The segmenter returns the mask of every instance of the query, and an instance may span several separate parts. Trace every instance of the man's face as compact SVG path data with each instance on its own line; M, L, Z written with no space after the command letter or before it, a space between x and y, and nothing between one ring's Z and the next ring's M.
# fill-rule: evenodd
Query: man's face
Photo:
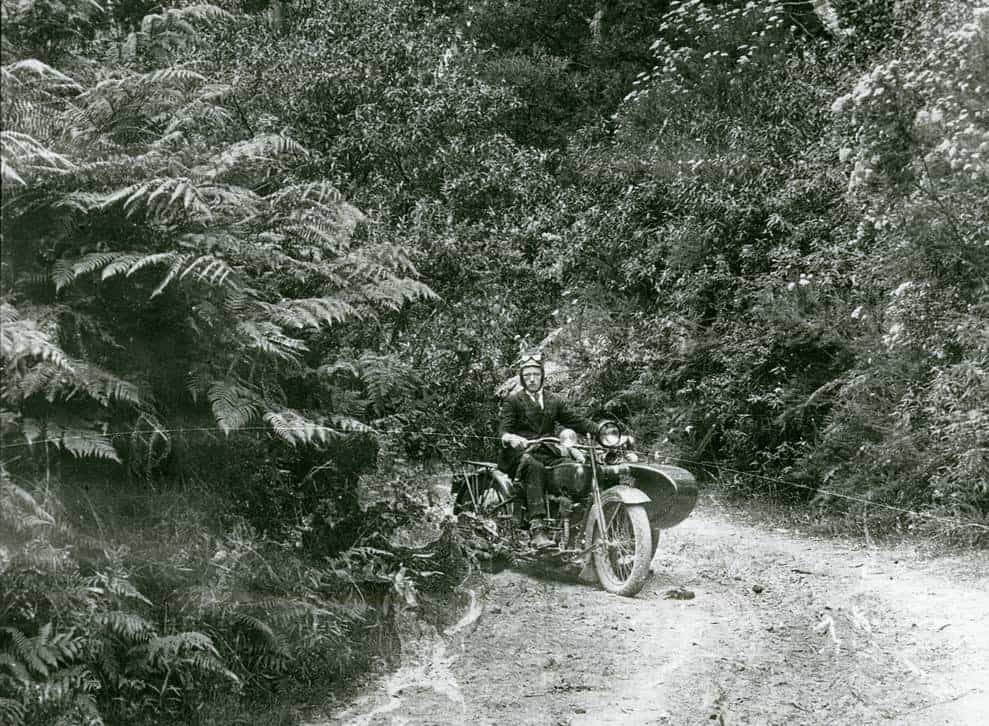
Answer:
M526 367L521 370L521 374L524 387L528 392L533 393L537 392L542 386L543 373L539 367Z

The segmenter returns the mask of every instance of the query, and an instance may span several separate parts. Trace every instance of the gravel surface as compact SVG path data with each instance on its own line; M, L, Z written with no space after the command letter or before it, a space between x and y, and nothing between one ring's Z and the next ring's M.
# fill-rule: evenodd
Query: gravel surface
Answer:
M912 547L877 547L817 538L746 523L705 503L682 525L664 533L653 565L656 572L636 599L621 598L585 585L541 579L509 570L490 577L485 591L457 625L441 634L410 617L403 624L403 665L346 708L309 723L313 726L336 724L569 724L766 724L852 726L871 724L918 724L983 725L989 723L989 567L985 554L931 558Z

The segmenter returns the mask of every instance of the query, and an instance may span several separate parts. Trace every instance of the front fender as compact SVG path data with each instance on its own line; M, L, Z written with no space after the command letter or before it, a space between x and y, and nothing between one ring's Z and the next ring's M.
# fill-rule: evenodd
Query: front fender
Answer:
M646 492L637 488L625 485L619 485L604 489L601 493L603 503L608 503L616 499L620 501L624 504L632 505L637 504L649 504L650 498Z
M601 490L602 505L617 501L627 505L645 505L648 511L650 500L645 492L633 487L624 485L618 485ZM592 505L586 515L584 525L584 547L589 548L593 540L593 536L598 510L597 505ZM586 583L597 583L597 576L591 564L592 560L592 555L589 549L583 556L582 569L580 573L580 579ZM652 550L655 551L655 543Z
M644 492L630 486L621 485L607 488L601 492L602 505L618 501L627 505L635 505L639 504L648 506L649 498ZM588 511L585 518L584 535L585 546L590 545L593 535L593 530L597 516L597 506L593 505Z

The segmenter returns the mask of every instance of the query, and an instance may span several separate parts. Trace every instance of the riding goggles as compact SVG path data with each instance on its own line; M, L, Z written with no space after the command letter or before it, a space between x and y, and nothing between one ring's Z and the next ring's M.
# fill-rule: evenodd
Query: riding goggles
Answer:
M528 354L522 358L519 364L519 369L530 367L543 368L543 357L541 353L535 353L533 354Z

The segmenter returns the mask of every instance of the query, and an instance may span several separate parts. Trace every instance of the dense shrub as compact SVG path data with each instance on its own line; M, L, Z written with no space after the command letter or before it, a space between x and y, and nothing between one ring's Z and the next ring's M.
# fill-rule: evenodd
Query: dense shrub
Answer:
M698 467L708 464L738 493L764 489L804 499L820 491L817 501L839 510L860 505L825 492L978 522L986 517L984 335L986 259L985 99L985 14L971 5L835 4L819 25L807 25L788 4L672 3L655 44L657 63L639 76L615 117L616 135L561 165L576 176L568 197L576 219L540 257L578 297L589 329L575 339L583 342L581 394L626 416L667 451ZM977 535L981 530L929 520L944 531ZM900 523L915 525L930 521L911 514Z

